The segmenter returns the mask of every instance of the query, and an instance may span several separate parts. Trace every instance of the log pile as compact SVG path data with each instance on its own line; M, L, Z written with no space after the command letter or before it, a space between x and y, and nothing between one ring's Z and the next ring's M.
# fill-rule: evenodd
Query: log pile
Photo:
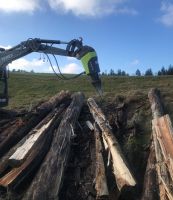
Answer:
M84 103L84 95L81 93L76 93L72 95L68 92L62 92L41 105L25 119L16 119L20 122L14 122L11 127L9 134L7 134L7 130L0 134L1 139L0 146L1 155L0 168L0 188L6 189L8 191L14 191L24 183L25 183L32 174L36 173L32 180L31 180L26 192L23 197L24 200L53 199L58 199L59 197L60 190L64 180L64 174L68 161L71 149L71 141L75 136L74 129L83 105ZM113 168L117 186L120 192L124 187L128 186L132 187L136 185L135 180L130 171L119 145L110 128L104 115L93 99L88 99L88 105L95 121L94 127L90 121L85 122L94 134L95 138L95 153L96 157L95 174L95 181L96 199L109 199L109 190L107 182L107 178L105 161L103 155L103 151L110 151L109 160L111 156L113 163Z
M57 106L62 102L63 102L67 101L70 97L70 93L67 91L63 91L58 94L54 96L48 101L42 104L38 107L31 113L25 118L27 119L20 119L22 118L17 119L17 123L15 122L11 127L9 131L9 129L2 132L1 131L0 138L0 157L1 157L7 152L25 136L33 128L47 116L48 113L50 112Z
M63 176L67 163L71 145L71 140L73 136L73 129L75 128L75 124L77 120L84 102L84 95L81 93L77 93L73 95L71 104L70 105L66 111L60 124L57 130L54 134L54 138L49 151L40 168L31 185L24 198L26 200L36 200L40 199L45 200L50 199L54 200L59 198L58 197L59 191L63 181Z
M116 139L106 118L102 111L98 106L94 100L93 98L89 98L88 101L88 105L91 113L95 121L101 130L101 134L104 139L105 146L107 146L111 154L113 166L113 171L116 181L117 186L120 192L126 187L133 187L137 184L127 164L127 162ZM100 191L101 190L98 190L100 183L101 176L98 180L96 177L96 185L97 195L99 195ZM103 183L102 184L106 185L106 182L104 176L104 170L103 166L101 170L102 172L102 179ZM107 194L106 188L105 186L102 192ZM98 137L98 131L95 130L96 134L97 139ZM97 153L96 151L96 154L100 154L99 149ZM99 162L101 162L102 158L99 158ZM96 176L97 178L97 173Z
M27 117L21 118L19 117L12 122L10 129L4 130L0 134L0 200L1 198L1 191L5 191L16 192L23 184L24 192L19 199L26 200L70 199L67 193L63 198L62 186L69 175L67 167L76 169L76 174L70 174L71 178L75 179L75 187L71 185L72 189L81 188L80 196L85 193L81 199L104 200L113 199L117 200L123 198L123 194L129 192L129 200L137 184L123 152L105 115L93 98L89 98L84 107L85 99L83 94L79 92L72 94L62 91L47 102L34 109ZM149 93L149 97L153 117L152 124L152 134L150 150L145 175L141 200L173 200L173 130L169 115L164 114L164 110L157 89L152 89ZM80 146L77 150L81 148L82 155L76 157L72 163L71 158L73 154L79 152L72 149L76 145ZM81 109L87 107L87 116L85 119L82 112L83 123L81 126L80 117ZM93 137L92 142L92 149L90 145L91 141L87 140L86 131ZM84 178L86 170L92 171L91 177ZM86 152L85 160L79 159ZM79 145L82 139L86 145ZM80 134L81 140L75 140ZM92 162L92 166L88 164L88 160ZM113 185L114 192L110 189ZM134 195L134 199L139 197Z
M1 176L0 181L0 186L6 188L11 188L13 189L17 187L21 182L27 178L29 174L30 174L37 168L49 149L50 144L53 136L54 130L59 124L61 120L61 115L64 111L67 106L67 103L63 104L57 108L56 108L49 114L33 129L5 156L0 164L0 172ZM6 174L6 169L10 168L8 167L11 166L9 171ZM63 100L62 95L61 98ZM62 94L61 92L60 95Z
M46 199L58 199L59 191L62 185L64 176L64 171L67 165L69 155L71 146L71 141L74 136L75 125L84 102L84 95L81 93L75 93L71 96L69 92L61 92L39 107L37 114L38 118L37 121L34 115L28 123L32 127L37 124L31 131L28 131L26 135L24 133L28 127L24 129L23 135L23 139L18 142L15 146L10 149L10 151L3 156L0 162L0 189L4 188L8 191L13 191L21 185L21 183L26 182L30 176L38 170L37 174L34 178L27 192L24 197L24 199ZM14 138L13 134L10 134L10 138ZM37 168L42 164L39 170Z
M173 130L170 119L169 115L164 115L163 106L160 97L159 91L156 89L151 89L148 95L151 105L152 113L153 117L152 124L152 140L150 149L150 153L148 161L145 179L142 200L148 199L148 198L152 200L157 199L166 200L164 199L173 200L173 187L172 189L173 181Z

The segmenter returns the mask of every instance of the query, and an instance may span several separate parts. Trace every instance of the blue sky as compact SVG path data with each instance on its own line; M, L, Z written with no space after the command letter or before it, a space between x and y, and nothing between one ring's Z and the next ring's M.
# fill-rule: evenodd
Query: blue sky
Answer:
M109 72L111 68L115 70L121 69L131 74L135 73L136 69L140 69L143 72L150 67L155 73L163 66L167 67L169 64L173 64L172 58L173 52L173 1L169 0L107 0L29 0L0 0L0 46L6 47L13 46L28 38L58 39L68 41L75 38L83 37L84 43L95 48L98 54L100 67L102 72ZM35 53L10 64L10 69L25 69L30 71L32 69L37 72L51 72L49 64L39 59L40 55ZM58 60L63 72L70 73L77 73L83 70L80 63L73 59L58 57Z

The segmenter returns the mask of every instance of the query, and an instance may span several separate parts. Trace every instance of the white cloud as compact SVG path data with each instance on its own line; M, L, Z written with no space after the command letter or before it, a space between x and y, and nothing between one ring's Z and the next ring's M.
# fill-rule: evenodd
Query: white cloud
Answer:
M136 66L140 64L140 61L138 59L134 59L130 64L130 65L135 66Z
M43 62L43 60L34 59L30 60L29 60L25 58L21 58L17 60L16 60L9 64L9 69L11 70L15 69L16 70L24 70L30 72L32 70L34 70L34 72L53 73L53 71L49 63L47 62ZM60 68L62 73L73 74L77 74L81 72L82 71L82 67L76 63L74 62L70 63L69 63L61 67L60 65ZM56 72L59 73L56 66L53 66Z
M21 58L17 60L16 60L9 64L9 69L11 70L15 69L16 70L20 69L22 70L29 71L34 70L34 72L43 72L48 73L52 72L51 68L50 68L48 63L47 62L43 62L43 60L34 59L30 60L29 60L25 58Z
M57 11L61 12L63 11L64 13L71 12L75 15L78 16L89 16L93 17L94 16L99 16L113 14L113 13L118 14L125 14L136 15L137 13L137 11L128 7L125 7L123 4L129 0L106 0L108 1L102 0L72 0L48 0L48 2L51 8Z
M39 8L39 0L0 0L0 11L7 12L7 13L14 12L27 12L31 13L37 9Z
M7 45L9 46L7 46L0 45L0 48L9 49L13 46Z
M65 57L68 59L66 60L72 62L76 61L76 58L75 57Z
M160 17L159 21L166 26L169 27L173 26L173 3L168 3L164 1L163 1L161 5L161 10L163 13L164 14Z
M74 63L70 63L68 64L63 67L62 68L62 73L73 74L77 74L81 72L82 70L80 66L78 64Z
M134 9L129 7L128 7L126 3L130 2L130 0L106 0L108 1L102 0L0 0L0 11L7 12L5 13L19 12L32 13L37 10L41 8L45 8L45 7L47 3L50 7L50 8L60 13L66 13L70 12L77 16L89 16L91 17L100 16L112 14L122 14L135 15L139 13Z

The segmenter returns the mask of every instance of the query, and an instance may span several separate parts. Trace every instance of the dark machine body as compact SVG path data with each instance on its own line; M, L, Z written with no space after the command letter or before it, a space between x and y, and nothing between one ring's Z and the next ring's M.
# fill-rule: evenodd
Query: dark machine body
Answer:
M101 86L101 81L99 77L99 72L100 72L97 55L95 51L92 47L84 45L83 46L82 40L78 40L76 39L72 40L69 42L65 42L58 40L48 40L36 38L34 39L29 39L20 43L20 44L9 49L5 50L4 48L0 48L0 103L0 107L2 107L8 105L8 74L7 65L13 61L29 54L33 52L43 53L47 55L47 56L50 54L54 56L58 55L65 56L74 57L80 60L81 60L84 69L86 74L90 76L93 85L96 89L99 94L101 95L102 91ZM59 48L52 45L59 45L57 44L62 44L66 45L66 49Z

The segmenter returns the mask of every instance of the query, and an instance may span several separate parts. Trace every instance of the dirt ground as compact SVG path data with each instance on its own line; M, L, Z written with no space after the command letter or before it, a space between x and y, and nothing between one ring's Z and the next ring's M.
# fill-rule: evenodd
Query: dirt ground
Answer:
M147 98L144 94L136 93L129 97L119 96L105 100L97 100L98 105L100 106L108 119L108 120L113 132L118 140L132 172L137 181L137 187L132 189L126 188L119 196L116 186L116 182L111 172L111 164L107 169L106 173L108 181L108 186L110 193L110 200L117 199L124 200L139 199L142 192L143 181L145 170L149 149L151 130L151 115L150 106ZM89 111L87 104L85 104L82 109L75 131L76 137L72 140L71 152L67 168L66 169L64 182L60 194L60 200L92 200L96 199L96 192L94 188L95 182L95 142L94 133L87 127L86 122L88 120L94 123L93 119ZM19 112L6 112L2 109L0 115L1 116L0 125L0 134L6 129L11 128L15 125L19 125L21 123L21 119L30 114L23 110ZM7 194L0 190L0 199L21 199L27 188L27 186L17 191L14 191L12 195ZM104 161L107 165L107 153L103 151L105 160ZM29 186L29 182L24 185ZM0 137L2 141L4 137Z

